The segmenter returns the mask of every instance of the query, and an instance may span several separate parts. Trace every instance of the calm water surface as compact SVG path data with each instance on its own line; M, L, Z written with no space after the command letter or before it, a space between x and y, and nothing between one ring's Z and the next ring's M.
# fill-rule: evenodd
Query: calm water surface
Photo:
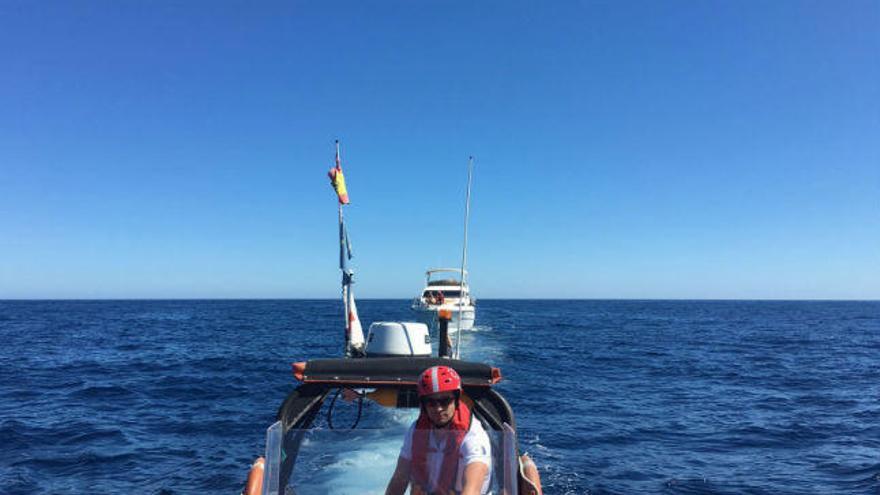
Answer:
M501 366L506 380L499 386L517 413L522 445L541 467L546 493L880 494L880 302L484 301L478 307L477 330L464 334L464 357ZM337 301L176 301L24 302L0 302L0 493L239 493L252 459L262 451L265 431L285 395L296 386L288 367L291 361L339 355L341 308ZM363 321L413 319L406 301L359 301Z

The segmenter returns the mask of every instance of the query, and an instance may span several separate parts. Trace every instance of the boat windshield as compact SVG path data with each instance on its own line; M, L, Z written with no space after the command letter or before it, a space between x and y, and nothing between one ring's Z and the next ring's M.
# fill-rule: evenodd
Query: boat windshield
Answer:
M418 416L418 408L388 408L368 399L347 401L340 397L334 404L332 392L321 408L310 428L302 430L290 430L283 437L283 446L279 455L281 465L292 458L293 464L288 476L281 476L287 482L279 488L278 494L314 495L321 494L383 494L395 470L399 454L409 428ZM492 466L489 486L493 493L502 493L505 434L493 430L486 424L485 429L489 438L492 454Z
M444 291L436 290L426 290L423 295L423 296L427 298L438 293L442 293L445 298L459 298L461 294L461 291L455 290L442 290Z

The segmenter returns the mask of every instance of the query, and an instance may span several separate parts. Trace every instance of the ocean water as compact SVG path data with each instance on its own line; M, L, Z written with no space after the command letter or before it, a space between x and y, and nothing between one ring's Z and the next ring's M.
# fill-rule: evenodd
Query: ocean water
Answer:
M880 494L880 302L618 301L479 301L476 331L463 333L463 357L499 365L506 379L499 386L516 412L522 447L536 459L547 494L615 493L820 494ZM285 395L295 387L290 362L341 354L341 307L337 301L0 301L0 494L144 493L148 494L239 493L253 458L262 453L265 433ZM380 461L395 450L386 446L383 456L366 447L314 474L350 487L352 471L371 467L377 480L391 475ZM405 300L359 301L362 321L414 319Z

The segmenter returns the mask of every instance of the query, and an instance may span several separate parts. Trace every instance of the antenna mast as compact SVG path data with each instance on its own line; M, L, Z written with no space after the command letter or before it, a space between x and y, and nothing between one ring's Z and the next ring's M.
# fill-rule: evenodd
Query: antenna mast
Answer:
M463 310L463 289L465 285L467 258L468 230L470 203L471 190L473 166L473 156L470 156L468 163L468 176L464 225L464 235L461 270L460 277L459 305L455 357L456 359L460 359L461 329L461 321L463 317L462 308ZM467 297L470 299L470 292Z

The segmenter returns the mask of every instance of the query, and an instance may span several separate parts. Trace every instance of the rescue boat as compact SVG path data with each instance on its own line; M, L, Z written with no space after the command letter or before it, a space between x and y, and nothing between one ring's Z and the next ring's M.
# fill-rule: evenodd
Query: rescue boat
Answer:
M436 365L451 366L459 373L462 383L462 399L470 404L474 417L490 435L493 462L491 493L511 495L542 493L539 476L533 462L521 452L517 440L515 416L509 403L494 386L502 379L501 370L487 364L436 357L378 357L363 359L317 359L293 364L293 374L300 384L285 399L278 410L275 423L268 428L264 455L254 464L245 495L269 495L333 493L382 493L393 472L375 473L377 462L358 466L342 459L355 445L384 434L383 429L374 427L401 411L417 412L419 407L416 385L421 371ZM337 487L316 471L340 464L346 467L347 475L362 482L370 478L375 480L374 486L358 485L356 489L348 485ZM319 454L321 441L341 443L343 449L330 449ZM387 451L394 452L403 442L402 430L398 427L396 440ZM348 418L339 418L340 397L347 404Z

